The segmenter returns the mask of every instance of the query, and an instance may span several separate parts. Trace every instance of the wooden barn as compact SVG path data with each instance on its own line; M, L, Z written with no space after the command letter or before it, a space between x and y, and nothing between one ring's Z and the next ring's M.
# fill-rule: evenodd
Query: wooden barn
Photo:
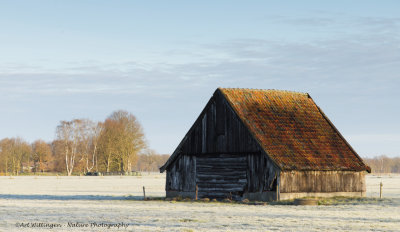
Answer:
M294 92L274 90L242 89L218 88L197 119L166 163L159 170L166 173L166 197L174 197L178 196L195 198L197 190L198 198L227 198L271 201L310 196L328 197L333 196L366 196L365 173L371 171L368 167L308 94Z

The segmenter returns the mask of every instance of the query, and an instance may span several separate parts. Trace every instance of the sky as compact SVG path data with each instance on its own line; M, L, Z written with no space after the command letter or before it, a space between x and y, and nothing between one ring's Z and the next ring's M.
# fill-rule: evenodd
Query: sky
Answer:
M189 129L217 87L228 87L289 90L309 93L361 157L372 157L382 155L393 157L400 155L400 1L371 1L367 0L339 1L207 1L129 1L75 0L67 1L47 0L26 1L16 0L1 0L0 8L0 138L20 136L30 142L40 139L51 142L55 137L55 129L60 121L81 118L102 121L114 111L122 109L133 113L142 125L150 147L161 154L171 154Z

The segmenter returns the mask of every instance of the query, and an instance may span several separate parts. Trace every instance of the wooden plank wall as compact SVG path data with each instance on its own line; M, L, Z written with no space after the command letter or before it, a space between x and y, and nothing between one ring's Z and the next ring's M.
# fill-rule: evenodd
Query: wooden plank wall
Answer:
M196 164L196 160L194 156L183 155L179 159L175 161L170 170L167 170L166 181L166 190L187 191L195 191L196 182L195 181Z
M180 151L184 154L195 154L214 153L221 152L226 153L233 152L237 153L240 152L257 152L260 150L258 144L252 137L243 124L226 101L218 92L216 96L212 97L207 106L196 122L189 134L184 138L185 142L181 146Z
M227 198L240 199L244 191L247 187L247 157L243 155L221 154L216 154L212 155L202 155L196 156L196 182L198 186L198 196L201 198L207 197L208 198Z
M276 186L272 185L277 182L274 180L277 178L278 172L277 170L265 155L255 154L249 154L247 160L248 165L247 169L248 175L247 174L248 182L248 187L247 191L250 192L273 191L276 191Z
M280 192L283 193L308 192L361 192L366 190L365 179L365 172L337 171L287 171L285 172L281 172L280 177Z

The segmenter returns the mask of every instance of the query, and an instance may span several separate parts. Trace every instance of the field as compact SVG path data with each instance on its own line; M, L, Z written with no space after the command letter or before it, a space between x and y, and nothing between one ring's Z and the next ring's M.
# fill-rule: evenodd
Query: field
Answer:
M161 197L165 196L164 188L165 176L161 174L151 174L137 177L68 177L44 176L40 177L28 176L11 177L4 176L0 177L0 231L400 231L400 175L394 175L377 176L371 175L367 176L367 200L361 201L351 201L345 204L312 206L278 205L250 205L226 203L179 202L155 200L149 201L143 201L143 191L142 186L146 186L146 196ZM379 201L379 184L383 182L383 199Z

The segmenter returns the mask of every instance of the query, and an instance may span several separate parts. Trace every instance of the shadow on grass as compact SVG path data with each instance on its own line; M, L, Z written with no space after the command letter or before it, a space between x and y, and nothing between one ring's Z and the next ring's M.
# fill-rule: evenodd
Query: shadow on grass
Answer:
M0 199L10 200L51 200L68 201L72 200L99 201L118 201L125 200L140 201L144 201L143 197L144 196L120 196L98 195L28 195L6 194L0 194ZM391 199L385 198L381 199L364 197L366 198L350 197L334 197L330 198L318 198L318 205L329 205L333 206L338 205L371 205L376 204L381 205L400 206L400 199ZM212 203L232 204L255 205L295 205L294 199L281 201L269 202L247 201L229 201L225 200L217 201L213 201L202 199L197 200L187 199L180 199L175 198L171 199L163 197L148 197L145 201L164 201L173 203L178 202L207 203L214 204Z
M370 205L378 204L383 205L399 205L400 203L399 199L388 198L384 198L380 199L381 198L365 197L345 197L337 196L339 197L326 198L322 198L318 199L318 204L321 205L361 205L363 204Z
M338 197L322 198L314 198L310 197L300 198L303 199L316 199L319 206L320 205L330 206L345 205L383 205L400 206L400 199L386 198L378 199L380 198L362 197L352 197L336 196ZM285 200L273 202L270 202L270 205L297 205L295 201L296 201L296 199L292 199L290 200Z
M59 200L63 201L74 200L97 200L95 201L102 200L106 201L113 200L143 200L143 196L121 196L89 195L27 195L5 194L0 194L0 199L4 199L23 200Z

